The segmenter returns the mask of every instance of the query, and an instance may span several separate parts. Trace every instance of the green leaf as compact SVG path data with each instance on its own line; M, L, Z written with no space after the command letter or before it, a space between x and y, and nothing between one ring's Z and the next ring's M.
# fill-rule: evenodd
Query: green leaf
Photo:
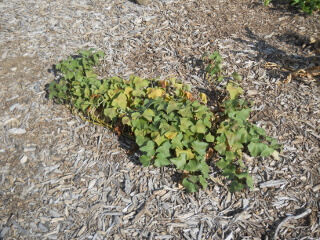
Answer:
M155 115L154 111L151 109L147 109L143 112L142 116L148 120L150 123Z
M254 188L253 181L253 180L252 176L248 175L246 179L246 182L249 188L252 189Z
M218 144L213 148L222 155L225 155L226 150L227 146L225 142L223 142Z
M206 127L207 126L209 128L211 128L212 124L211 120L210 119L211 116L210 115L206 115L206 116L203 120L203 121Z
M210 175L209 174L210 169L208 165L205 160L202 160L199 165L200 166L198 166L203 176L206 178Z
M191 107L183 107L185 108L181 108L178 112L182 117L191 119L192 117L193 119L193 113Z
M170 151L171 144L170 141L165 141L165 142L161 144L162 145L158 147L156 151L156 152L161 153L162 153L163 156L167 157L171 156Z
M269 147L269 146L263 143L256 143L252 142L248 145L248 149L251 155L251 156L255 157L261 155L259 156L263 156L262 157L271 155L273 153L274 149Z
M169 114L172 112L180 109L180 104L179 104L175 101L169 101L166 111L168 115Z
M84 94L85 98L89 98L91 94L90 95L90 90L88 86L87 86L84 91Z
M140 97L145 95L145 92L139 89L135 89L132 91L132 95L136 97Z
M146 145L140 148L141 151L145 153L146 153L147 156L154 156L155 152L155 143L153 141L149 140Z
M143 166L146 167L150 165L151 157L146 155L141 155L139 159Z
M167 166L171 164L171 163L163 153L158 153L154 162L154 165L158 167Z
M248 172L242 172L238 174L236 174L236 175L238 179L245 179L249 176Z
M185 132L190 129L188 128L193 125L192 121L191 121L187 118L180 118L180 123L179 127L181 131Z
M201 133L206 134L207 130L207 127L204 125L203 120L198 120L195 126L194 124L190 129L192 132L197 133Z
M184 178L186 179L183 179L182 184L185 188L188 193L192 193L197 191L199 187L197 186L198 185L188 180L188 178Z
M226 156L226 160L228 161L237 159L236 158L236 156L234 152L230 151L226 151L226 155L225 153Z
M136 76L132 76L131 79L131 80L135 85L135 86L137 89L146 87L151 83L148 80L144 79L141 78Z
M254 125L253 124L253 128L259 135L264 136L266 136L266 131L265 130Z
M204 156L206 152L208 145L209 144L205 142L201 142L197 140L193 142L192 141L192 146L195 152L196 152L200 155L203 155Z
M198 161L194 160L190 159L192 160L189 160L187 164L185 166L185 170L191 172L195 172L199 170L199 165Z
M227 138L229 145L233 145L236 141L237 143L238 138L236 134L234 132L228 131L226 131L224 132Z
M243 190L245 186L241 183L237 182L239 181L233 180L230 185L230 192L234 192Z
M149 123L145 120L141 118L139 119L132 120L132 127L142 130L143 129L145 129L148 124Z
M183 143L181 141L183 137L182 133L179 133L176 137L171 140L172 146L171 145L172 149L178 148L182 149L183 147Z
M195 108L199 108L201 105L199 101L197 100L195 100L191 105Z
M223 169L225 169L229 166L230 162L225 160L226 159L222 159L219 161L215 163L217 164L215 164L218 168Z
M187 159L186 160L187 156L187 155L183 153L179 155L180 156L176 158L172 158L170 159L172 163L176 165L177 169L184 170L184 167L186 163Z
M141 135L136 135L135 141L137 144L137 145L141 147L142 146L146 144L150 139Z
M215 141L215 137L210 133L209 133L205 136L205 140L208 142L214 142Z
M208 183L207 183L206 179L202 176L200 174L199 179L199 181L203 188L207 188Z
M235 134L237 138L240 143L247 143L248 141L248 133L245 128L241 128L237 130L236 130Z
M234 179L234 178L236 174L236 167L233 163L231 166L230 164L227 168L223 169L222 175L223 175L229 178L230 179Z

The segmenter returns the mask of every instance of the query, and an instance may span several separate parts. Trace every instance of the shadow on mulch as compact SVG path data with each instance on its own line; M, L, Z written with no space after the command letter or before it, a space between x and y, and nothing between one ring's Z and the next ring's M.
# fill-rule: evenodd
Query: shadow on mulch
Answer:
M292 68L292 66L298 66L299 70L308 67L313 62L316 66L319 65L320 60L320 56L315 56L307 57L300 55L290 54L268 43L267 40L260 37L255 34L248 28L246 28L246 36L253 40L249 41L239 38L235 38L234 40L247 44L249 46L253 45L252 49L260 53L256 56L251 56L257 62L262 59L267 62L271 62L276 63L281 62L282 68L276 69L271 69L267 70L268 76L272 78L285 78L291 73L283 68ZM308 46L308 39L295 33L287 32L287 33L277 36L277 39L281 42L292 45L298 47L303 47L303 45L311 50L315 48L311 45Z

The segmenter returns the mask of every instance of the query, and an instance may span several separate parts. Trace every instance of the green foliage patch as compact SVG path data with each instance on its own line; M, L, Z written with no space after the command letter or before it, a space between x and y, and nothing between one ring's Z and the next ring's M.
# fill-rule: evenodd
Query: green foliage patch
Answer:
M216 162L216 166L221 169L223 175L231 180L230 191L241 190L247 186L253 188L253 182L242 160L242 153L246 152L252 156L270 156L279 146L275 140L267 136L264 130L252 124L247 120L251 111L247 102L239 97L243 92L237 81L241 77L233 73L233 81L229 81L226 86L227 98L219 106L219 112L213 111L207 105L207 97L204 93L196 94L192 93L190 86L182 83L173 78L167 80L145 79L132 75L128 81L118 77L99 79L92 69L105 54L100 51L88 50L90 51L80 51L78 58L69 58L56 65L56 69L61 73L61 78L49 84L49 97L59 103L68 104L72 110L87 120L111 128L119 134L124 134L134 139L141 153L140 162L145 166L153 165L158 167L167 166L173 166L184 173L183 185L188 192L194 192L201 188L206 188L210 169L207 161L208 149L214 149L221 157L220 161ZM218 52L208 56L209 62L207 70L211 77L211 83L215 79L221 82L225 79L222 73L222 59Z
M320 8L320 0L291 0L291 5L295 5L299 6L302 10L303 11L309 14L311 14L315 11L319 10ZM273 1L274 0L263 0L265 6L266 4L266 7L269 3Z

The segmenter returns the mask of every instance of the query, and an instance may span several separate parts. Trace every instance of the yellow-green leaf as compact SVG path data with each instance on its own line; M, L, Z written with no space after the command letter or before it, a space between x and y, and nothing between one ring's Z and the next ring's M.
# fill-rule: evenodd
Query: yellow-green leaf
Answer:
M190 149L184 150L180 149L176 149L176 154L178 158L180 155L181 154L186 154L188 160L191 159L195 158L194 157L194 155Z
M230 83L228 83L226 89L229 93L230 95L230 99L235 99L240 95L243 93L243 89L240 87L234 86L234 84Z
M199 95L202 102L206 104L207 104L208 101L207 96L205 93L200 93L200 95Z
M162 97L165 93L166 92L162 89L160 89L148 88L147 93L148 93L148 97L152 99L154 99L158 97Z

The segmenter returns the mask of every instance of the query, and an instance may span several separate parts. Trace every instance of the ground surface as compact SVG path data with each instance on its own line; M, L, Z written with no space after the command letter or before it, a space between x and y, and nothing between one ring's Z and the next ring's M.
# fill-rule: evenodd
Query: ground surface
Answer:
M310 37L319 38L320 30L320 15L307 16L279 1L268 8L263 7L260 0L241 0L237 1L221 0L179 0L175 1L157 0L146 6L138 5L131 1L121 0L93 0L89 1L0 0L0 130L0 239L274 239L318 239L320 235L319 224L320 168L319 164L320 118L319 81L316 77L302 78L297 77L287 78L291 71L319 66L319 52L316 45L308 45ZM255 190L232 194L228 193L226 181L213 168L210 176L211 180L208 188L195 194L187 194L179 188L174 168L142 168L134 157L126 154L129 142L119 139L109 130L87 123L70 113L65 106L55 104L45 98L45 85L53 80L52 65L81 49L86 49L91 47L100 49L107 53L102 67L104 75L118 75L124 77L134 74L149 78L175 76L199 89L208 90L202 69L201 54L219 49L226 61L225 67L228 72L237 71L244 76L243 86L246 91L245 96L256 103L252 120L267 130L270 135L277 137L284 147L279 160L269 158L247 159L247 164L255 179Z

